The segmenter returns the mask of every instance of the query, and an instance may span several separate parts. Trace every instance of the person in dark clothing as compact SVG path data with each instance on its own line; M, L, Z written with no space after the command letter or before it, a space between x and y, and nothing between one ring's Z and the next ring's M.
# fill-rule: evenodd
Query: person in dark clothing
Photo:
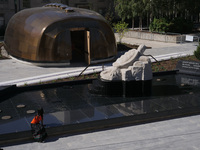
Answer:
M37 111L37 115L35 115L35 116L31 122L31 128L32 134L34 139L39 142L43 142L47 135L47 134L44 127L43 122L43 114L44 112L42 108Z

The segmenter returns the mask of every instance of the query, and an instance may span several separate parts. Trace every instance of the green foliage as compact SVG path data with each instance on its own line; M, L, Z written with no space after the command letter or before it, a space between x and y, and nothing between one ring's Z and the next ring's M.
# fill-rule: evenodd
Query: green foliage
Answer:
M156 63L152 63L152 71L155 72L166 71L167 69L163 66L160 64L160 62Z
M161 27L155 27L157 31L166 32L174 32L183 33L190 32L192 27L192 24L188 21L187 20L191 20L194 19L197 21L198 15L200 12L200 0L114 0L115 6L115 10L117 14L123 21L126 19L132 19L132 27L134 27L134 18L139 18L139 27L142 27L142 20L145 18L149 19L150 23L154 18L165 18L169 20L169 22L161 22L161 23L157 25ZM186 20L182 19L181 20L180 16L186 19L188 19Z
M114 28L119 35L119 41L121 44L121 41L125 34L128 30L127 26L128 28L128 23L121 21L120 20L117 24L113 24Z
M75 77L70 77L70 80L75 80Z
M194 50L194 54L196 58L200 60L200 42L197 48L195 52Z
M110 25L112 26L112 22L114 18L113 12L111 10L111 5L107 11L106 10L105 18Z
M167 32L180 33L184 33L191 32L193 28L193 24L191 22L181 18L176 18L171 21L166 20L168 19L162 18L158 19L154 18L153 22L151 23L149 29L150 27L150 31L161 32Z
M168 23L168 21L164 18L158 19L154 18L153 22L151 23L149 29L150 27L150 31L163 32L168 32L169 30L170 23Z
M133 17L131 12L131 8L128 6L130 6L129 3L131 3L127 0L123 1L125 0L116 0L114 1L115 5L115 11L116 11L120 18L122 18L123 22L126 18L130 19L129 18Z
M143 15L144 17L147 13L147 12L150 8L150 2L152 1L148 0L116 0L114 1L115 3L115 10L119 16L120 17L121 17L123 21L126 19L132 19L132 21L133 21L135 17L139 16L140 20L140 27L142 27L142 21ZM132 27L134 27L134 23L133 22Z

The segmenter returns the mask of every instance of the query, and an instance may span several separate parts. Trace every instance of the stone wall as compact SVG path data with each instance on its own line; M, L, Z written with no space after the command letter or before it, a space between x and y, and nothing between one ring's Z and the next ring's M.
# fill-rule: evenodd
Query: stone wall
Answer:
M158 41L172 43L181 43L185 41L185 35L177 34L167 34L163 33L162 35L162 33L158 34L160 33L156 33L145 31L133 30L129 30L125 35L125 37L129 37L143 39L147 40Z

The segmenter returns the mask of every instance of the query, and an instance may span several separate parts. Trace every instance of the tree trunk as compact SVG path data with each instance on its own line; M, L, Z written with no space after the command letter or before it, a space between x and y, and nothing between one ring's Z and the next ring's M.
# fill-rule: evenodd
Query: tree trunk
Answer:
M150 25L152 23L153 19L153 15L154 14L150 13L150 18L149 19Z
M142 29L142 17L140 15L139 20L139 27L141 31Z
M147 27L149 27L149 13L147 11Z
M132 29L134 29L134 22L135 24L134 18L132 18Z

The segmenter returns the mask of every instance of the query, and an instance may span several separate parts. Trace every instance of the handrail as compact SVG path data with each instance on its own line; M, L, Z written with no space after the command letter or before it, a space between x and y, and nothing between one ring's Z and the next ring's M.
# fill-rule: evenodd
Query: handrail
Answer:
M88 64L81 72L78 76L78 77L82 75L82 73L92 64Z
M82 75L83 73L91 64L88 64L81 72L78 76L78 77ZM156 58L149 54L150 55L144 55L144 54L141 56L149 56L153 58L157 63L158 61L156 59ZM102 63L102 70L104 70L104 63Z
M143 53L143 56L149 56L153 58L157 63L158 61L156 59L156 58L149 54L150 55L144 55Z

